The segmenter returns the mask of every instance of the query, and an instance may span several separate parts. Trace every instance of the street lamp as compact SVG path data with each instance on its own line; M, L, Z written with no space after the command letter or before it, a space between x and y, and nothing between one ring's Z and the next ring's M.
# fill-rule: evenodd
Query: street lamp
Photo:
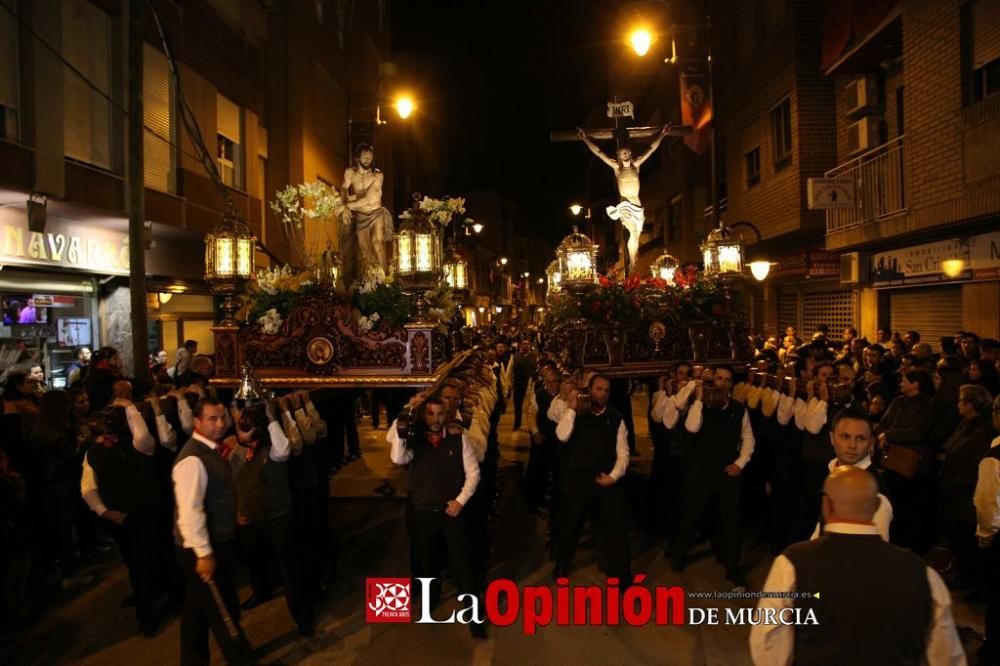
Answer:
M393 106L401 119L408 119L416 108L414 100L408 95L400 95L393 104Z
M222 306L223 314L222 326L236 326L233 318L236 307L233 297L254 277L254 253L256 240L249 228L235 210L231 199L221 222L205 238L205 279L210 285L213 293L225 296Z
M500 266L504 267L506 266L508 262L508 258L506 257L500 257L498 261Z
M648 53L652 45L654 38L651 32L646 28L641 26L632 30L628 37L628 41L636 55L643 57Z
M578 203L574 203L569 206L570 212L577 218L583 210L583 206Z

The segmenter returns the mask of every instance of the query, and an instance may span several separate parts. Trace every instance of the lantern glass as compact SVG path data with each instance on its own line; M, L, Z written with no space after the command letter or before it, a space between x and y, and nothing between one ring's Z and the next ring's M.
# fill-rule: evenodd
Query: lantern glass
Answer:
M254 272L254 254L256 239L245 224L230 206L219 225L205 237L205 276L207 280L212 280L232 286L236 283L252 279Z
M560 284L565 287L581 286L585 284L596 282L597 277L595 268L597 247L587 236L579 233L574 226L574 232L565 238L561 242L557 251L558 263L558 271L560 275Z
M254 244L251 239L241 238L237 240L236 275L241 278L249 279L253 273L252 267L253 261Z
M217 236L214 240L215 253L214 274L216 278L229 278L235 276L235 263L234 238L227 236Z
M411 273L413 269L413 265L411 253L411 238L409 233L401 233L397 238L397 269L398 273L403 274Z
M433 270L434 263L433 250L433 235L426 233L420 233L415 235L415 270L418 272L429 272Z
M742 263L742 253L739 245L734 244L732 245L721 245L718 249L718 266L720 274L735 274L742 273L743 266Z
M720 226L709 233L702 247L706 274L721 277L730 277L739 276L743 274L744 254L743 244L738 236L734 236L730 230L720 223Z
M677 259L665 251L651 264L651 273L653 277L663 280L667 282L672 282L678 265Z

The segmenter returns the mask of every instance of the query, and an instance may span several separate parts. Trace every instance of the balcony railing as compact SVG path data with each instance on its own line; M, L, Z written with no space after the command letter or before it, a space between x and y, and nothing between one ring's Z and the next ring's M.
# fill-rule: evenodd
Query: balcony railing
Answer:
M847 176L854 178L856 185L856 206L849 209L834 209L826 211L826 221L828 234L900 214L906 210L903 171L903 134L897 138L879 146L827 172L826 177Z

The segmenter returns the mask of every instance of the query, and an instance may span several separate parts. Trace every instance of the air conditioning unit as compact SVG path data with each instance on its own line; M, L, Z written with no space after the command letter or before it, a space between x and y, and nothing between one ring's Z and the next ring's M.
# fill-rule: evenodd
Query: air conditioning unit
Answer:
M846 103L846 114L852 118L862 115L879 112L879 103L878 80L874 75L868 75L853 80L845 87Z
M841 255L840 285L853 285L866 284L869 279L869 259L868 255L858 252L850 252Z
M867 151L882 144L880 124L879 119L867 117L848 125L847 132L848 155L856 155Z

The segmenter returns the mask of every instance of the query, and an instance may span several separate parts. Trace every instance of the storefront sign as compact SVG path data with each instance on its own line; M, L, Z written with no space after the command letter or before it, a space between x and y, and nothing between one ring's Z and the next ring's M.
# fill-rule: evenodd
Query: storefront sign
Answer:
M127 275L129 271L128 235L97 226L84 226L65 219L49 215L44 232L33 232L28 229L26 215L21 211L6 209L0 220L0 264L11 264L68 268L109 275Z
M975 280L991 280L1000 279L1000 231L962 239L953 239L893 250L877 254L872 257L871 273L873 286L880 287Z
M771 277L776 278L799 277L819 278L824 277L838 277L840 273L840 257L839 253L818 249L801 250L791 255L779 258L775 269L771 271Z

